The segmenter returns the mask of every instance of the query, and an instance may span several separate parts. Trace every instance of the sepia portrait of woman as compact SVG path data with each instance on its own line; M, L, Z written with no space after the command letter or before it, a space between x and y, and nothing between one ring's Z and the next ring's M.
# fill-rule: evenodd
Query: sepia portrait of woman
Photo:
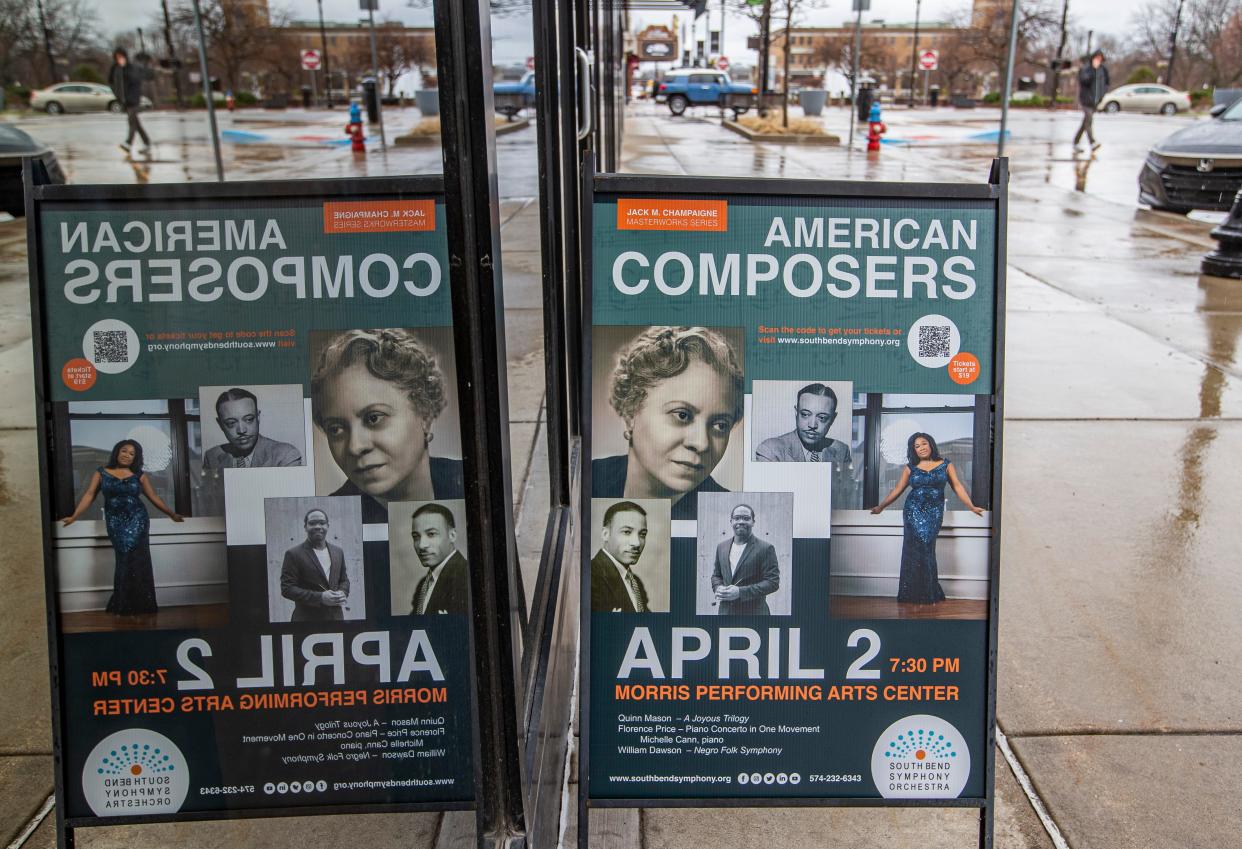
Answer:
M311 379L312 418L322 432L333 458L348 480L331 495L360 495L364 523L386 522L388 502L464 498L462 461L432 455L433 425L446 407L446 379L432 349L411 329L344 330L331 338L319 353Z
M744 384L741 356L720 331L702 327L654 326L643 330L619 352L609 385L609 404L623 423L628 453L592 461L592 497L661 498L672 500L672 519L694 519L698 493L727 491L711 475L724 456L735 428L742 421Z

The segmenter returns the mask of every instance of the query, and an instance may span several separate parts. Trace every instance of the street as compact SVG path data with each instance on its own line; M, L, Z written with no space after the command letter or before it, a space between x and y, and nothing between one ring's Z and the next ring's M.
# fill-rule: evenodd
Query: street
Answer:
M1242 286L1198 272L1215 215L1182 217L1138 207L1136 177L1151 144L1194 118L1120 114L1096 119L1102 149L1093 157L1072 155L1078 112L1014 109L1006 152L1010 157L1004 536L1002 542L998 722L1008 745L997 752L997 846L1003 849L1143 849L1160 846L1213 849L1237 844L1236 811L1242 780L1228 766L1242 751L1240 701L1242 627L1233 457L1242 451L1242 371L1236 354L1242 330ZM886 110L887 142L881 151L751 142L722 128L715 110L697 109L673 119L665 106L639 101L628 109L622 170L642 173L865 180L984 182L994 153L999 110ZM498 139L510 364L511 432L523 571L533 578L547 496L540 434L542 383L536 141L533 125ZM955 809L663 809L612 811L617 846L676 847L750 848L757 833L782 846L974 846L977 812ZM0 659L0 711L9 718L8 745L0 760L0 806L12 840L52 792L41 556L36 533L10 534L0 568L10 601ZM440 147L391 147L355 157L340 140L344 113L222 114L224 165L230 181L436 173ZM73 184L208 181L216 176L204 113L143 115L155 143L149 163L117 150L125 119L110 115L28 117L18 126L53 147ZM8 402L0 413L0 524L33 530L38 517L25 221L0 221L0 390ZM77 839L86 847L150 845L299 847L311 840L429 847L446 845L445 815L429 813L157 825L83 830ZM23 846L39 849L55 845L50 816ZM386 113L390 139L417 121L410 111ZM829 109L824 124L844 137L849 114Z

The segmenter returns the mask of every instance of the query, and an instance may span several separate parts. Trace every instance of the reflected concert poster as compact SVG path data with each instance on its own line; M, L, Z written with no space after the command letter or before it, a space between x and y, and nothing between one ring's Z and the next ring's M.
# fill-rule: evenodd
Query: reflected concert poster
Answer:
M71 826L115 817L186 818L228 811L390 810L418 804L468 805L473 797L468 557L443 199L438 179L214 186L43 188L36 206L36 353L42 422L48 587L52 608L60 802Z
M591 213L589 455L582 564L586 741L582 758L588 798L609 801L820 798L984 799L988 783L989 663L996 560L1003 233L1003 187L931 187L750 181L722 194L723 181L603 176L597 182Z

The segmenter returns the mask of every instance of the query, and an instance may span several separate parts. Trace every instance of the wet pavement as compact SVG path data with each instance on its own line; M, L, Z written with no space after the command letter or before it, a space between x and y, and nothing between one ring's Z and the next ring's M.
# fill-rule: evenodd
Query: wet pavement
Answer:
M419 123L423 116L414 108L389 108L384 113L388 149L381 148L378 127L368 127L367 153L353 154L343 130L348 118L345 110L243 110L217 113L224 170L228 181L431 174L442 173L439 146L396 146L393 139ZM145 183L214 181L217 175L206 112L145 112L141 119L152 140L149 154L128 156L118 147L126 132L126 118L105 113L58 115L30 114L13 123L54 149L70 183ZM501 197L533 197L538 193L535 169L535 133L533 127L498 138L497 151Z
M1212 245L1209 214L1185 218L1136 207L1136 178L1150 144L1193 119L1130 115L1100 116L1095 129L1104 145L1095 157L1074 156L1071 145L1077 114L1012 112L1006 400L1005 515L1002 562L998 717L1014 756L998 759L997 847L1219 847L1238 844L1234 803L1242 794L1242 780L1229 766L1242 725L1239 603L1242 599L1237 553L1242 542L1232 459L1242 446L1242 386L1237 351L1242 328L1242 282L1199 275L1199 259ZM837 148L756 145L720 131L706 114L677 124L649 107L628 126L629 161L645 172L984 182L996 143L969 138L997 127L997 110L887 110L889 136L909 143L885 145L878 156ZM789 846L974 846L973 812L823 811L720 813L661 809L642 813L643 846L678 846L678 834L710 835L709 845L741 845L757 830ZM824 123L844 137L849 115L838 109Z
M1237 362L1242 320L1242 283L1198 275L1211 224L1137 208L1135 179L1149 145L1193 118L1102 115L1095 124L1103 146L1095 158L1074 158L1070 145L1078 115L1017 110L1012 114L1005 510L1001 588L999 720L1009 745L997 755L997 846L1003 849L1130 849L1237 846L1235 809L1242 782L1231 766L1242 730L1239 546L1234 449L1242 450L1242 370ZM627 116L626 170L653 173L885 180L984 181L994 149L997 110L887 110L890 143L876 157L850 149L755 144L724 130L708 111L673 120L664 108L640 103ZM654 847L750 846L756 833L785 847L974 847L977 816L968 810L671 810L613 811L595 823L610 834L609 845ZM523 571L531 575L547 502L540 420L542 404L534 130L529 128L499 140L513 435ZM13 534L0 567L10 598L0 669L10 683L0 695L10 728L0 759L0 839L18 834L50 793L50 747L38 545ZM36 490L24 232L20 222L0 223L0 392L13 401L0 411L0 519L7 528L33 527ZM210 146L200 116L150 115L145 119L157 141L157 162L136 168L98 139L121 133L113 116L38 117L21 125L56 148L75 182L213 180ZM346 148L293 138L329 134L342 116L295 116L231 122L227 128L281 139L225 145L230 179L438 172L437 148L395 149L354 158ZM377 845L450 846L469 830L461 817L424 814L156 826L142 832L141 843L198 846L267 844L274 847L364 839ZM132 827L81 831L83 846L117 846L140 842ZM53 844L49 817L23 845L42 849ZM848 113L829 109L825 125L844 136Z

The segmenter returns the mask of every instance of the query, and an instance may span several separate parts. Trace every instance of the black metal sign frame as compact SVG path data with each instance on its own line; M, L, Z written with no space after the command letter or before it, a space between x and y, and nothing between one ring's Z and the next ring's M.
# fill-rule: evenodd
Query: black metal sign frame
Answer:
M768 197L864 198L870 201L924 201L985 200L994 206L996 227L993 316L994 326L992 361L994 371L992 469L989 491L992 519L988 558L989 583L986 670L984 797L942 799L828 798L592 798L590 783L591 628L590 539L588 530L580 551L580 730L577 846L582 849L590 847L590 815L593 808L893 807L973 808L979 811L978 846L984 849L992 848L995 810L995 753L999 567L1002 526L1001 510L1004 380L1008 159L994 159L987 183L907 183L649 175L595 174L593 158L587 153L582 171L581 212L583 287L583 357L580 397L583 437L580 508L584 523L591 514L592 472L592 267L594 201L596 194L625 194L654 199L702 199L715 195Z
M42 483L41 508L53 738L53 765L58 847L73 847L76 828L116 825L341 814L479 810L479 796L494 796L496 781L479 769L477 657L471 649L469 677L471 748L475 754L474 801L282 806L169 814L95 817L65 817L66 782L63 670L65 666L52 529L56 519L51 488L51 450L64 450L54 431L49 387L46 311L41 261L44 238L41 216L46 204L94 208L111 201L196 204L201 202L240 201L276 202L295 199L338 200L398 200L433 197L445 202L443 177L430 176L189 184L48 186L37 162L28 159L24 174L30 275L30 301L40 479ZM460 368L458 386L463 442L467 433L481 433L482 425L473 406L466 401L473 394L490 394L495 388L472 383ZM481 315L455 303L460 299L454 291L454 330L462 345L471 345L484 330ZM488 455L488 462L509 463L507 443ZM476 602L469 641L474 646L482 615ZM468 510L476 510L474 493L467 491ZM456 326L465 317L469 327Z

